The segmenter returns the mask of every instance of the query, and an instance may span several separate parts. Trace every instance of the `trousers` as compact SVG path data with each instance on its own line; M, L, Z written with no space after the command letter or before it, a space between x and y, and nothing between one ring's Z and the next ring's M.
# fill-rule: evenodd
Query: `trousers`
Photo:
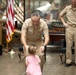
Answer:
M66 28L65 36L66 40L66 63L68 64L72 62L72 52L71 49L74 41L75 51L75 55L74 60L75 58L75 64L76 62L76 27L74 27L70 26Z

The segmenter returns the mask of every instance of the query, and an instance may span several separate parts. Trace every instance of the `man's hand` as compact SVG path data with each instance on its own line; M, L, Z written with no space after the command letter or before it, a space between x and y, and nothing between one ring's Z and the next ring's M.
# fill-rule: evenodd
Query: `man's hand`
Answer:
M64 25L67 29L68 25L67 22L66 24L65 22Z
M26 49L27 52L29 47L27 44L26 46L23 47Z
M41 46L40 48L42 53L43 51L44 53L45 47L45 46Z

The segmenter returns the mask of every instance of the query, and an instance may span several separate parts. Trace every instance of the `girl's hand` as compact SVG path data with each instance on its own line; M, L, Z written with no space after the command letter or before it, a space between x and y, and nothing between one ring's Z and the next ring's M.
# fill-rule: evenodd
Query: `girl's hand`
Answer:
M43 51L44 53L45 47L45 46L41 46L40 48L42 53Z

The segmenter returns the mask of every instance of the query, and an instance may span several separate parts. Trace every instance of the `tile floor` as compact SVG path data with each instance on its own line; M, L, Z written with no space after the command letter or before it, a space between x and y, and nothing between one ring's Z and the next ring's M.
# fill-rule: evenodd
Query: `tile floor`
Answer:
M43 71L43 75L76 75L76 66L74 65L73 65L69 67L65 67L65 64L61 64L60 61L60 56L59 58L60 54L57 48L50 48L52 47L46 49L48 50L45 52L47 52L46 55L46 63L44 65ZM11 53L3 53L2 57L1 55L0 58L0 75L24 75L25 71L25 67L23 59L21 63L19 63L18 52L18 50L15 50L15 54L14 54L12 58L10 54Z

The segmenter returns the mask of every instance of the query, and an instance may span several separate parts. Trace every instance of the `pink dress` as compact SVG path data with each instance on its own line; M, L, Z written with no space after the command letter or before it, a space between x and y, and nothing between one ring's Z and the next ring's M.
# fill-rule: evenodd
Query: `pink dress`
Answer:
M39 62L40 64L40 60L38 56L36 55L30 55L26 57L26 61L27 65L26 74L29 75L42 75L40 66Z

